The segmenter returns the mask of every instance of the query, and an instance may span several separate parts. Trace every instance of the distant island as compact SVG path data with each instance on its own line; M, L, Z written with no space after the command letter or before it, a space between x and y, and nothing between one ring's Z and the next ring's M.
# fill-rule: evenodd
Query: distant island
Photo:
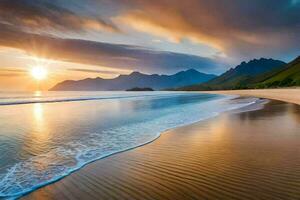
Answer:
M162 90L168 88L175 88L182 87L195 84L203 83L208 81L218 76L215 75L202 73L194 69L190 69L185 71L181 71L175 74L171 75L163 75L153 74L149 75L138 72L133 72L128 75L120 75L117 77L112 79L94 78L89 78L81 80L76 81L72 80L67 80L57 84L49 90L56 91L117 91L115 90L123 91L133 87L144 88L149 87L155 90Z
M148 87L144 88L135 87L133 88L125 90L128 91L155 91L153 89Z

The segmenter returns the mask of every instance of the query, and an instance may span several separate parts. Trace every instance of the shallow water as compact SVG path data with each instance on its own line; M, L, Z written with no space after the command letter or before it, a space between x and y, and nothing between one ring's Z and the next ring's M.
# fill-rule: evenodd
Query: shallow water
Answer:
M239 101L230 101L233 97L227 97L219 95L191 93L165 92L143 92L139 93L131 92L50 92L46 93L0 93L0 106L0 197L16 197L65 176L88 163L100 158L150 142L159 136L161 132L171 128L188 124L215 116L222 112L246 106L253 103L258 99L250 99Z

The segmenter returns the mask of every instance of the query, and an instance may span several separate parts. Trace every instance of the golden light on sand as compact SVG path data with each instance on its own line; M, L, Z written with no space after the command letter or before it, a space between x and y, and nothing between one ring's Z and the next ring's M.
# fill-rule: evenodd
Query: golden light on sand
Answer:
M48 73L46 69L45 68L40 66L35 66L37 67L33 67L30 72L32 77L37 80L42 80L46 78Z

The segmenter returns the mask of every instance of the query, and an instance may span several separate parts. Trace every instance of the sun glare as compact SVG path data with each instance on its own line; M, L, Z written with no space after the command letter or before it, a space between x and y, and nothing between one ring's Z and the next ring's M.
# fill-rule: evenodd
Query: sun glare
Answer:
M36 66L38 67L33 67L31 70L31 74L34 79L38 80L42 80L46 78L47 76L47 71L44 67Z

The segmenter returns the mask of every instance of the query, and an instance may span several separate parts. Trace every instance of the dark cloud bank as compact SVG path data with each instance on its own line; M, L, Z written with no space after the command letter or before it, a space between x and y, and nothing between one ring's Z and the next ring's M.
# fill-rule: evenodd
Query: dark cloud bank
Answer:
M164 29L169 36L173 36L178 39L191 38L217 46L228 55L238 58L244 57L265 55L270 56L284 57L288 55L295 55L300 53L299 41L300 35L300 0L233 0L189 0L185 1L179 0L127 0L127 5L134 8L125 13L119 18L130 25L135 26L140 30L151 33L160 34L154 31L156 27L161 33ZM140 27L137 23L145 23L152 26L148 29L144 26Z
M1 0L0 5L0 45L22 49L29 53L67 61L106 66L150 72L160 71L167 72L172 72L188 68L193 68L208 72L220 72L222 65L218 59L213 59L197 56L168 52L157 51L136 46L121 45L81 40L59 38L49 34L55 32L65 33L76 32L83 32L91 30L103 31L124 34L119 29L117 24L121 23L144 32L165 37L169 36L180 40L186 38L199 42L203 42L214 46L235 59L246 59L265 56L279 58L289 58L300 54L299 40L300 36L300 3L296 0L251 0L234 0L230 1L220 0L189 0L185 1L175 0L114 0L110 1L104 0L88 0L84 7L81 0L72 0L68 3L54 0ZM83 8L92 7L96 10L97 5L101 11L105 5L109 8L103 15L92 15ZM139 23L148 25L140 28ZM110 16L106 13L114 13L114 16Z

